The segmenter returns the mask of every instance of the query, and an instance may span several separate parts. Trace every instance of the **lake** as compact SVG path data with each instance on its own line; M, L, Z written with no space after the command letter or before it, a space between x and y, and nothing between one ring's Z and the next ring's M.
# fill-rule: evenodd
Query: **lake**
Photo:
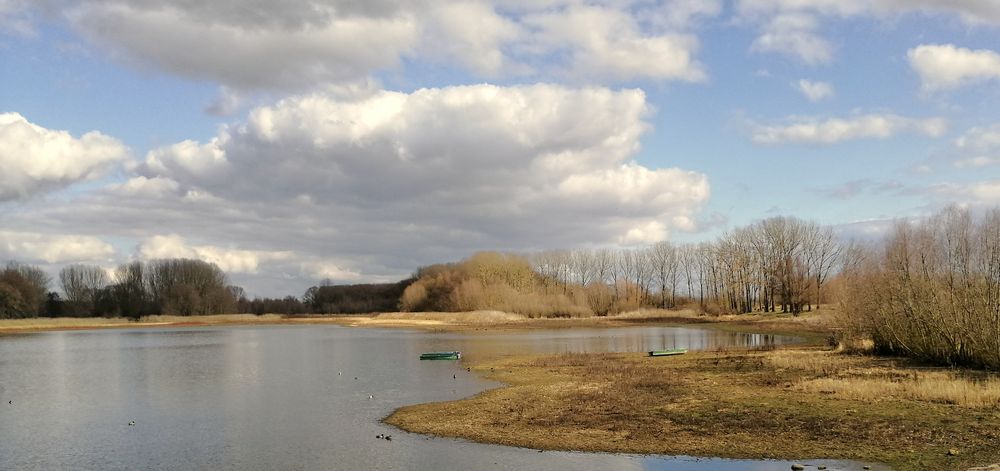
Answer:
M561 452L543 452L410 434L380 423L380 419L402 405L462 398L498 385L467 372L460 362L420 362L418 353L435 350L461 350L466 356L564 352L643 351L667 348L709 349L725 346L752 346L795 342L792 337L669 327L547 330L503 333L443 333L308 325L70 331L0 336L0 470L75 470L196 469L266 470L373 469L385 470L614 469L659 470L788 470L792 461L754 461ZM861 463L827 460L801 460L835 469L861 469ZM374 438L380 434L392 434L391 442Z

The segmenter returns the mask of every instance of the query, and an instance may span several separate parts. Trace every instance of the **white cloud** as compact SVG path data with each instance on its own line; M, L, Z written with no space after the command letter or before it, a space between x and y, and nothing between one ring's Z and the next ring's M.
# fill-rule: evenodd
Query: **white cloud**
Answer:
M191 177L203 177L210 174L217 175L224 171L228 163L222 148L228 139L228 135L224 133L205 144L201 144L188 140L165 147L157 148L149 151L143 164L150 173L175 175L180 178Z
M826 82L818 81L811 81L806 79L802 79L792 84L794 88L812 102L818 102L832 98L835 94L834 90L832 85Z
M932 91L957 88L961 86L1000 79L1000 54L990 50L972 50L948 44L944 45L921 45L908 51L907 55L911 66L920 77L925 90Z
M31 21L28 9L29 3L25 0L0 0L0 34L4 33L19 36L25 36L29 37L37 34L35 29Z
M858 139L885 139L904 132L920 134L931 137L940 137L947 129L947 122L941 118L931 118L921 119L904 117L892 114L868 114L845 118L794 117L781 124L752 124L751 138L757 144L785 144L790 143L829 144Z
M488 3L476 1L457 1L453 2L434 2L428 11L426 33L423 46L426 53L431 56L441 56L445 59L455 59L474 72L487 76L496 76L506 69L514 66L502 50L504 45L513 41L523 34L519 25L510 19L498 14Z
M301 274L308 278L319 280L338 280L339 282L352 281L358 281L362 279L362 275L355 271L342 268L337 261L323 260L314 260L299 263Z
M34 200L5 215L10 224L40 232L55 227L80 227L92 234L139 243L139 258L191 257L218 263L256 293L276 294L277 289L298 289L327 276L354 282L405 276L420 265L461 258L480 249L527 251L547 247L574 247L659 240L677 231L690 231L711 194L706 175L675 168L653 168L633 162L651 112L642 91L543 85L507 87L481 85L418 90L411 93L380 91L348 98L320 93L295 96L257 109L204 142L184 142L153 150L129 180L77 196L57 206Z
M945 183L933 185L929 188L930 192L939 199L948 204L957 204L965 206L992 207L1000 204L1000 180L989 180L971 183Z
M76 235L58 235L28 232L0 231L0 259L9 259L29 263L51 263L92 262L96 263L105 262L114 255L114 250L111 245L96 237Z
M67 186L73 183L98 177L113 165L127 157L129 151L119 141L95 131L89 132L77 138L65 131L50 130L32 123L17 113L2 113L0 117L0 201L26 197L51 189Z
M757 52L774 52L796 57L808 65L824 64L832 61L834 46L816 33L817 25L817 19L812 15L792 13L778 15L770 19L764 27L760 36L755 39L751 46L751 50Z
M125 197L135 197L142 196L160 198L172 193L176 193L179 188L179 184L172 179L161 177L148 178L143 176L137 176L130 179L123 183L109 185L108 189L111 193Z
M735 5L736 17L744 22L755 25L761 30L751 49L756 51L781 53L796 58L809 65L828 63L833 57L834 45L820 35L821 22L826 18L839 19L863 17L889 20L904 15L955 17L968 24L1000 25L1000 3L990 0L738 0Z
M542 52L547 53L553 50L567 50L571 58L566 73L571 76L601 76L615 80L627 80L636 78L673 79L696 82L707 78L703 66L693 58L698 46L698 41L694 36L685 34L644 34L635 17L623 11L611 8L594 6L575 6L556 12L544 12L525 16L523 21L535 34L530 46L542 48Z
M302 1L260 4L248 8L244 2L217 1L204 4L179 0L156 2L112 0L105 2L79 2L65 13L66 18L82 33L95 42L104 45L123 58L155 66L179 75L200 79L213 79L236 89L261 88L301 88L323 82L353 80L368 75L371 71L394 67L415 42L420 28L412 14L394 7L384 11L350 11L351 3L346 1L326 3Z
M349 83L399 68L402 63L436 61L462 68L484 78L532 75L543 79L576 74L589 82L643 80L701 81L706 77L705 69L695 58L699 44L692 31L702 20L720 14L722 1L667 0L661 3L638 0L520 2L503 0L384 0L365 2L354 0L294 0L248 4L242 0L215 0L211 2L120 0L64 0L51 10L85 37L122 61L190 78L212 80L226 87L216 103L209 105L208 112L227 115L238 106L241 93L263 89L309 91L330 83Z
M955 140L954 145L958 156L954 166L961 168L978 168L1000 164L1000 123L985 127L974 127Z
M185 258L196 259L216 264L221 269L229 273L253 274L257 272L261 262L270 261L281 261L291 259L293 254L287 251L260 251L226 248L210 245L189 245L182 236L174 235L158 235L147 238L137 248L137 253L140 258L147 260L171 258Z

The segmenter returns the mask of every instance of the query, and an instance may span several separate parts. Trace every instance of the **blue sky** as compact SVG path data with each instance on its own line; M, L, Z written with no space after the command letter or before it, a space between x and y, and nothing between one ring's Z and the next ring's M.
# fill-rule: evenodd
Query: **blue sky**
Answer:
M990 1L675 0L370 2L298 0L277 6L221 1L199 7L183 2L49 0L0 0L0 249L0 257L40 264L53 272L66 263L116 264L129 259L181 256L213 260L256 294L297 293L322 278L351 282L396 279L422 264L464 257L473 251L642 245L662 240L693 243L769 216L791 215L839 227L846 236L876 232L894 218L915 218L951 203L976 208L1000 205L1000 4Z

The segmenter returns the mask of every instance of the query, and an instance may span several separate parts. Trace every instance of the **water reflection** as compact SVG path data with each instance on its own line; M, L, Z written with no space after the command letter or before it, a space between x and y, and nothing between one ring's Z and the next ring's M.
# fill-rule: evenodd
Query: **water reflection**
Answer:
M791 463L667 458L623 455L549 452L486 445L408 434L380 424L379 419L401 405L461 398L496 385L469 373L458 362L420 362L419 352L458 348L470 356L595 351L642 351L664 348L709 348L791 342L793 338L679 328L581 329L494 334L434 334L388 330L349 329L329 326L273 326L263 327L115 330L46 333L0 338L0 396L7 407L0 408L0 469L34 470L71 469L454 469L668 469L672 470L787 469ZM856 463L823 462L831 469L861 469ZM391 442L373 438L382 432L394 435Z

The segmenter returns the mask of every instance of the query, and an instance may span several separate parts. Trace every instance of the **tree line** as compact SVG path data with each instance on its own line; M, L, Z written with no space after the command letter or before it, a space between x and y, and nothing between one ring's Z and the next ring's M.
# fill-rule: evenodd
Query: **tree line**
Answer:
M42 268L10 261L0 272L0 318L61 317L124 317L136 319L148 315L175 315L184 316L234 313L299 315L304 314L336 314L396 311L403 291L413 280L379 284L335 285L327 281L308 289L301 298L294 296L249 298L242 287L230 284L228 277L217 265L200 260L184 259L159 259L148 261L133 261L109 270L96 265L76 264L64 266L54 281Z
M17 318L47 316L88 317L135 317L163 314L187 316L238 312L240 302L246 302L243 289L229 284L227 275L216 265L199 260L183 259L163 259L149 261L135 261L119 265L111 273L100 266L79 264L65 266L58 274L57 282L62 294L49 290L53 281L41 268L10 262L0 274L0 318Z
M524 256L483 252L458 263L434 265L422 268L414 275L416 281L406 289L400 302L402 310L444 310L496 309L538 316L604 315L647 307L671 308L694 303L704 311L712 313L787 312L796 314L828 301L826 284L839 265L843 248L831 228L791 217L774 217L728 232L712 242L680 245L664 242L641 248L550 250Z

